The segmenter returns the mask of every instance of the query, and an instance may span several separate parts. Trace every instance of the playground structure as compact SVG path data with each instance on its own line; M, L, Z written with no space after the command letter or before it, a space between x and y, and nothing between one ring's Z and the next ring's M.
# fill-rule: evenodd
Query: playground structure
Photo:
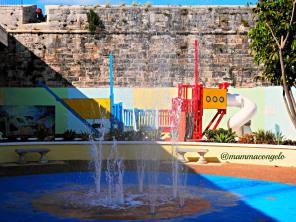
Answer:
M250 123L251 118L256 114L256 104L241 95L227 93L228 91L229 83L220 83L217 88L204 88L202 84L199 83L198 62L198 43L195 39L195 73L194 77L195 81L193 85L189 84L178 84L178 97L172 99L172 110L124 110L123 118L124 126L132 127L137 130L138 125L147 126L154 126L154 128L161 128L165 132L171 132L173 126L178 125L178 141L201 141L204 133L203 128L203 114L205 109L217 109L216 113L205 129L206 130L210 129L215 130L219 125L221 121L227 112L227 106L238 107L242 109L228 120L228 127L231 128L240 135L251 132L249 125L245 126L246 123Z
M109 119L110 123L110 129L116 128L127 131L132 130L136 131L140 129L159 129L166 133L170 133L173 126L178 126L178 141L201 141L204 133L203 128L203 115L205 109L213 109L218 110L204 130L210 129L214 130L218 127L221 121L227 112L227 106L242 108L241 110L228 120L228 127L231 128L240 135L250 132L250 121L256 112L256 104L241 95L227 93L229 85L227 82L218 84L218 88L206 88L198 81L199 77L198 68L198 43L196 39L194 44L195 52L194 84L178 84L178 96L172 99L172 109L139 109L135 108L131 109L124 109L122 102L114 104L113 79L113 57L111 52L109 56L110 84L110 98L100 98L66 99L62 99L58 96L47 86L43 82L38 85L44 88L59 102L95 134L99 132L86 119L98 119L102 118ZM178 115L178 120L175 119Z
M172 104L172 109L175 116L177 112L180 112L179 118L178 141L201 141L204 133L207 129L216 130L227 111L227 106L238 107L242 109L228 120L228 128L232 128L238 135L242 135L245 133L251 133L250 122L249 122L256 112L256 104L241 95L227 93L230 84L226 82L218 84L218 88L204 88L202 84L199 83L198 62L198 43L196 39L194 44L195 52L195 72L194 76L195 81L195 85L185 84L178 84L178 97L173 99ZM215 109L218 110L203 132L203 114L205 109ZM180 111L177 111L177 106L180 105ZM250 123L245 128L246 123Z
M198 80L199 76L198 69L198 43L195 39L194 49L195 47L195 75L194 73L195 85L185 84L178 84L178 97L173 99L172 104L173 113L177 113L177 107L180 103L180 112L178 139L179 141L183 141L186 139L192 141L197 141L202 139L203 135L202 127L203 123L203 109L217 109L217 112L206 128L206 130L210 128L214 122L215 123L214 127L211 129L215 130L221 121L223 117L226 113L226 98L227 88L229 85L228 83L220 84L218 89L214 88L204 88L202 84L200 84ZM219 116L218 120L215 119ZM191 98L189 96L191 93Z

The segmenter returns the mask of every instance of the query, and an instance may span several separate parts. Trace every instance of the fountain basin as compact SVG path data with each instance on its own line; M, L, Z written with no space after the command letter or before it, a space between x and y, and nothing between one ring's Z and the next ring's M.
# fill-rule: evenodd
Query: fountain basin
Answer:
M292 197L295 193L295 186L270 182L219 176L200 175L188 170L188 166L178 162L173 151L176 144L157 142L118 142L117 146L114 142L105 142L99 146L87 142L49 143L32 143L1 144L0 153L1 175L16 175L38 173L52 173L48 174L13 177L0 177L0 186L3 191L0 196L0 210L1 220L9 222L20 221L82 221L86 220L99 221L123 221L130 220L145 221L149 220L160 221L217 221L217 217L223 221L286 221L282 218L294 218L295 206ZM219 158L221 153L267 153L271 155L280 153L284 158L280 160L261 162L263 164L280 163L288 166L295 153L295 148L287 146L249 146L238 144L182 143L178 143L178 149L205 149L209 150L205 158L208 160L212 157L216 158L216 162L225 162L224 158ZM33 162L22 165L11 162L16 159L14 149L23 148L42 147L50 149L48 156L49 164L40 164ZM77 164L82 162L86 166L91 158L91 151L97 150L101 150L94 155L100 155L99 174L86 172L74 173L55 173L61 171L90 170L89 166L81 169ZM146 165L144 179L140 181L142 164ZM33 155L27 158L33 160L37 158ZM50 166L60 164L58 168ZM125 171L138 169L137 173L132 171ZM196 157L187 156L188 159ZM195 152L189 152L190 156ZM271 209L281 209L276 211Z
M196 142L183 142L178 144L179 149L195 148L198 149L207 149L210 151L204 155L207 162L211 163L216 162L223 163L227 162L231 163L248 164L270 165L296 167L296 157L295 146L272 145L262 144L232 144ZM45 148L51 149L47 156L49 161L68 161L83 160L87 161L91 159L90 152L90 142L84 141L75 141L71 142L33 142L11 143L0 143L0 164L18 162L18 157L14 149ZM157 142L135 141L130 141L126 142L118 141L118 147L119 151L123 150L123 158L126 160L133 160L137 159L136 152L134 151L145 150L151 148L159 150L159 156L160 160L171 160L172 146L171 142ZM283 159L269 161L271 160L241 159L228 159L226 160L220 157L224 153L235 155L247 154L254 155L260 154L265 155L277 155L281 152L284 156ZM112 142L103 142L103 158L106 158L112 145ZM185 154L186 158L193 162L198 161L199 157L198 153L191 152ZM39 161L39 155L27 155L28 161ZM149 155L144 158L149 159Z
M82 193L89 194L93 188L93 173L85 172L77 172L75 173L64 173L46 174L10 177L0 177L0 184L1 189L0 198L0 209L1 221L5 222L34 221L40 221L75 222L88 220L95 221L123 221L130 220L145 221L150 220L159 221L162 219L166 221L188 222L191 221L251 221L291 221L296 215L296 207L294 203L294 198L296 194L296 186L278 183L274 183L265 181L236 178L223 176L201 175L190 173L188 175L188 184L191 194L195 190L198 200L193 204L185 203L184 209L174 205L175 211L169 203L157 212L166 211L170 213L163 213L161 217L157 217L148 213L142 213L141 217L129 214L124 212L134 212L128 208L114 208L113 212L117 211L121 216L116 217L110 210L105 208L107 215L98 218L103 211L94 211L89 205L85 206L85 210L81 209L84 204L82 201L75 206L70 200L73 193L76 193L74 200L78 200L83 197ZM127 172L124 183L131 186L136 183L137 177L135 172ZM159 172L160 184L166 188L169 184L167 172ZM103 209L103 206L96 202L88 202L98 209ZM61 198L69 204L58 204L53 201L58 201L57 197ZM113 217L107 216L112 213ZM178 214L177 210L183 213ZM105 181L104 177L101 181ZM126 218L122 217L126 214Z

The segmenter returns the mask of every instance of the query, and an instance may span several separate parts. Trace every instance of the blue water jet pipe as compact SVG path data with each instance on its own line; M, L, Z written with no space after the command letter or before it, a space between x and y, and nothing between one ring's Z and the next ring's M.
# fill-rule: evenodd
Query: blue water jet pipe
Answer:
M110 80L110 104L111 116L110 114L111 129L115 128L114 127L115 119L120 116L118 109L122 110L122 103L116 104L115 106L114 101L113 81L113 57L111 52L109 55L110 62L109 60ZM85 125L89 128L90 131L96 134L100 133L87 121L78 114L77 114L75 110L74 110L66 103L44 83L40 81L37 84L37 85L44 88L54 97L56 101L60 103ZM122 122L122 118L118 118L120 122L121 120Z
M113 108L114 110L114 99L113 82L113 57L111 52L109 55L109 67L110 83L110 106L111 113L110 117L111 127L112 130L114 127L114 113L115 115Z

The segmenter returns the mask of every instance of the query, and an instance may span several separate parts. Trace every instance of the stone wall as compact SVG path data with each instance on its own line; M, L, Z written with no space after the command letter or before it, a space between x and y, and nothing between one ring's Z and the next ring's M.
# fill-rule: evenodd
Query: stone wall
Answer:
M5 28L9 30L14 30L19 29L19 28L22 24L31 23L36 21L36 5L23 5L25 6L12 5L0 6L0 24Z
M31 86L36 78L43 78L50 86L71 85L78 87L109 86L109 63L108 54L112 51L114 58L114 86L134 87L168 87L175 86L179 83L193 83L194 77L194 40L199 39L199 51L200 79L207 86L213 86L222 81L227 81L239 87L247 87L256 85L252 78L259 73L258 67L252 63L252 57L249 53L247 31L253 24L251 9L246 7L129 7L93 8L98 14L104 25L94 35L88 32L86 14L91 7L75 6L47 6L47 23L24 25L17 30L11 30L10 47L0 50L0 59L7 61L0 64L0 71L4 85L15 86Z
M5 44L3 45L8 46L8 35L5 29L0 25L0 44Z
M197 33L210 33L221 32L225 33L238 32L242 32L248 30L248 27L253 25L251 7L244 7L236 6L232 7L212 6L180 7L130 7L126 6L122 7L112 7L108 8L104 7L62 6L47 6L46 9L47 18L51 26L61 30L73 30L84 29L86 28L87 14L90 9L93 9L99 16L104 23L105 27L108 32L128 32L143 33L147 32L151 33L155 32L164 33L162 32L179 34L184 32Z

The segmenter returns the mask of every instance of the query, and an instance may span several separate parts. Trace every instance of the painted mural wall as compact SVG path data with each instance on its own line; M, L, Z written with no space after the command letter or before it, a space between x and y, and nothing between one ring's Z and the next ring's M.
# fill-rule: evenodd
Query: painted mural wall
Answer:
M296 139L296 131L288 117L282 97L282 92L281 87L258 87L254 88L230 88L228 93L235 93L240 94L248 98L257 104L257 112L251 121L251 127L253 131L260 129L270 130L275 131L278 127L286 138ZM55 133L62 133L69 128L79 132L88 130L81 122L60 104L42 88L0 88L0 105L54 105L56 118L55 129ZM123 102L123 108L158 109L171 109L171 99L177 96L177 88L114 88L115 103ZM53 91L62 98L66 99L85 98L109 98L110 93L109 88L53 88ZM226 117L222 121L220 126L226 128L227 126L227 120L240 108L228 108ZM206 110L204 116L204 127L210 120L216 111L213 110ZM293 93L296 98L296 90L294 89Z
M53 137L55 132L54 133L55 126L54 128L55 122L55 106L44 106L36 105L32 106L26 105L25 106L21 105L0 105L0 131L1 137L9 137L13 136L22 137L31 137L37 135L41 137L44 135Z

